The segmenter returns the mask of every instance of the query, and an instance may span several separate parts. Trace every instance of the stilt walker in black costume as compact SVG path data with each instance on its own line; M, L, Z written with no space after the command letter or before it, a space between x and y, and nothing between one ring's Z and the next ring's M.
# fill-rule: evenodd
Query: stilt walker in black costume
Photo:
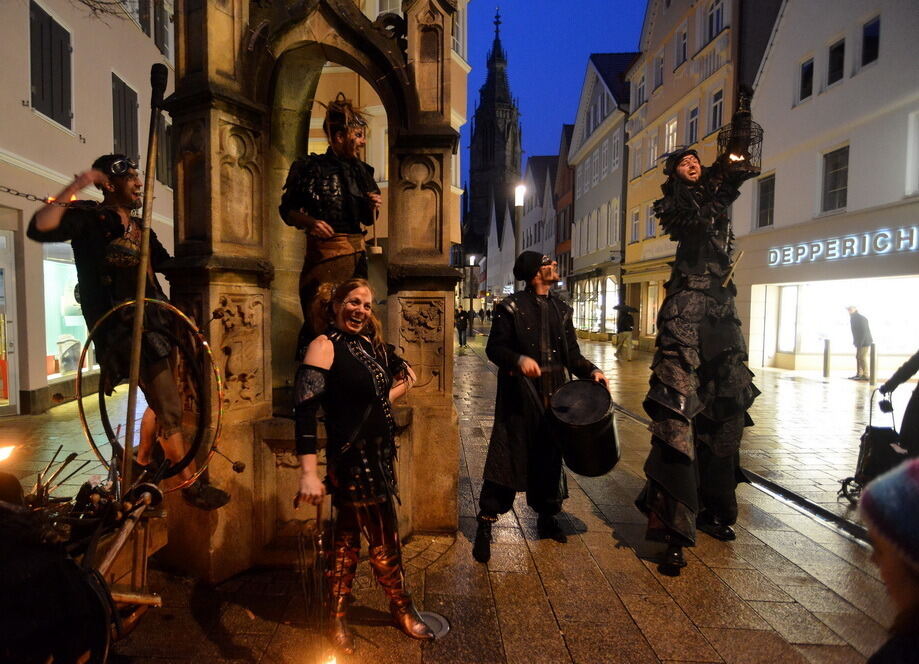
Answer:
M372 293L366 280L352 278L334 289L329 283L320 287L312 323L324 325L326 330L311 342L296 375L296 449L301 465L300 487L294 503L320 504L328 487L337 514L333 522L332 548L327 573L331 604L330 637L336 647L346 653L354 652L354 641L346 617L359 556L361 532L369 542L370 566L390 601L390 609L396 625L410 637L429 640L435 636L416 611L406 587L394 500L398 500L395 469L395 437L391 401L405 394L416 378L410 367L382 340L379 323L372 314ZM324 484L318 479L316 447L316 413L321 404L325 415L327 476Z
M720 155L711 167L703 168L694 149L679 150L668 156L664 171L668 178L662 187L664 196L653 205L664 231L678 243L670 279L666 285L666 296L658 316L658 332L649 390L643 405L651 418L652 448L644 468L648 480L636 503L648 517L647 539L668 543L663 570L674 574L686 564L681 547L695 545L697 528L721 540L735 539L732 525L737 518L736 485L740 475L739 451L743 428L753 423L746 412L759 392L753 384L753 375L746 366L747 352L734 302L736 289L733 283L734 236L726 208L738 197L740 184L759 173L758 156L761 129L751 121L749 106L750 93L742 89L732 125L719 136Z

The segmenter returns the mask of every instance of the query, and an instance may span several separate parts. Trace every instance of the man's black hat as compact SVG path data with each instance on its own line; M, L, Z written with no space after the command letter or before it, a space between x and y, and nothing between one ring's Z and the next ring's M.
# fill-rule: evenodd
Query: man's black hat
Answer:
M679 147L667 155L663 171L665 175L671 176L676 174L676 168L684 157L688 155L692 155L698 160L699 156L696 150L684 147Z
M543 263L544 256L540 253L532 251L524 251L516 259L513 269L513 275L517 280L529 283L538 272Z

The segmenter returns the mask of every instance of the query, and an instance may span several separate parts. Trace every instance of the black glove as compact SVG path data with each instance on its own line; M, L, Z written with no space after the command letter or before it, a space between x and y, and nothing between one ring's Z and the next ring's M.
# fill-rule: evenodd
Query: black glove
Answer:
M896 385L893 385L888 382L881 385L878 390L882 395L886 395L892 392L896 387Z

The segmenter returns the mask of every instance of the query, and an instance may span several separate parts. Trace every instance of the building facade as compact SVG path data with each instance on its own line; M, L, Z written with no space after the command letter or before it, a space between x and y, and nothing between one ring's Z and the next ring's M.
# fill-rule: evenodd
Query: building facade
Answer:
M828 342L833 370L854 372L855 362L846 306L855 305L869 320L877 349L879 379L916 351L919 315L914 304L919 285L919 79L916 75L914 44L919 31L919 13L913 3L897 0L840 0L829 13L807 0L787 0L783 5L756 79L753 114L764 130L762 175L745 186L733 209L738 248L745 252L737 273L739 311L748 332L751 365L819 371Z
M0 33L7 55L1 76L7 93L0 104L0 184L41 197L53 196L101 155L114 152L127 154L144 167L150 112L150 68L153 63L164 63L170 71L166 94L172 92L174 80L174 46L171 12L164 2L126 2L115 16L94 17L85 6L65 0L31 0L5 5ZM76 293L77 276L70 244L39 244L24 238L28 222L42 203L0 192L0 408L0 414L42 412L59 400L72 398L80 350L88 334ZM153 229L169 251L173 246L173 184L170 120L164 116L158 126L160 152L156 172ZM83 191L80 198L101 200L101 193L93 188ZM87 369L96 364L90 351Z
M561 280L558 287L559 296L570 300L570 292L568 288L569 279L572 269L571 246L571 231L574 196L574 170L568 162L568 153L573 136L574 124L564 124L561 130L558 160L554 185L555 231L556 242L555 251L555 256L558 263Z
M630 91L624 77L639 53L596 53L589 57L567 160L574 171L574 185L571 230L571 272L568 285L574 309L574 320L577 330L602 334L615 333L616 313L613 307L620 303L619 286L623 247L621 233L626 190L626 136L625 131Z
M534 156L528 158L523 180L526 191L521 221L522 249L537 252L555 258L555 227L554 186L558 156Z

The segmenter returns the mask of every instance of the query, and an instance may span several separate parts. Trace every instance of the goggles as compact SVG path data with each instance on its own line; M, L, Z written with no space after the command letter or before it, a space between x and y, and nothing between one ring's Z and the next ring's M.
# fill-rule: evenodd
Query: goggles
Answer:
M107 170L109 176L121 176L126 174L131 169L137 169L137 164L132 160L128 158L122 158L110 164Z
M551 257L543 255L541 259L540 266L548 266L552 265L553 261Z

